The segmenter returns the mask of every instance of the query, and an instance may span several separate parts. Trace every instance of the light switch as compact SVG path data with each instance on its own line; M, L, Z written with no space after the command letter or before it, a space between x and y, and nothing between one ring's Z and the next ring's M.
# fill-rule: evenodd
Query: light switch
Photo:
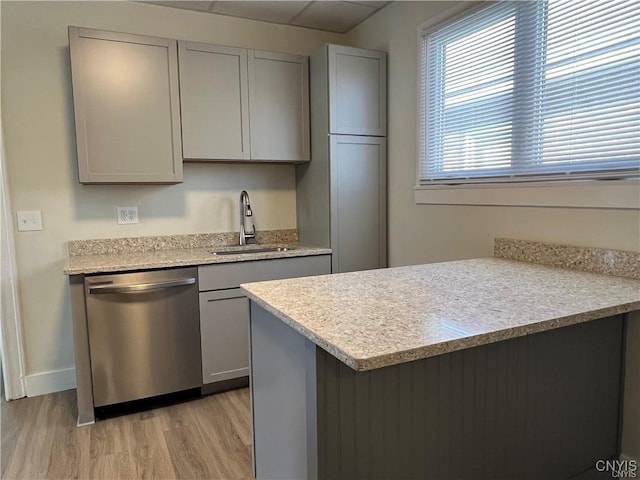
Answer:
M42 220L41 211L17 211L17 227L18 231L42 231Z

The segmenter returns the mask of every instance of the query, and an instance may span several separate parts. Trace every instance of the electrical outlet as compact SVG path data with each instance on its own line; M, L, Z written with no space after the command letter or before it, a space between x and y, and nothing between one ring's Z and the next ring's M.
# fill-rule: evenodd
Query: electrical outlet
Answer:
M129 207L116 207L117 215L117 224L135 224L139 223L138 212L138 206L131 206Z
M41 211L17 211L17 227L18 231L42 231L42 220Z

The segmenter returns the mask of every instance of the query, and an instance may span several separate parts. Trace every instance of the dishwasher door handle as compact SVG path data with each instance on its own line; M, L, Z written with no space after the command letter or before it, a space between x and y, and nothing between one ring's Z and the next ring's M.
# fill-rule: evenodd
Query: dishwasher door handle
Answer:
M196 280L195 277L191 277L174 280L162 281L149 283L145 283L122 285L111 285L113 284L103 285L89 286L89 294L96 294L119 293L133 293L170 288L195 284Z

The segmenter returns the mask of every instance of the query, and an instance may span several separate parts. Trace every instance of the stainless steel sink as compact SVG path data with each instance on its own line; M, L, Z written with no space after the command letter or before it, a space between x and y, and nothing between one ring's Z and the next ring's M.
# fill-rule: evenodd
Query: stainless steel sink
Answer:
M229 249L225 248L224 250L212 250L210 253L214 255L228 255L249 254L256 253L279 252L284 252L293 250L297 247L281 246L279 247L258 247L254 248L250 247L245 247Z

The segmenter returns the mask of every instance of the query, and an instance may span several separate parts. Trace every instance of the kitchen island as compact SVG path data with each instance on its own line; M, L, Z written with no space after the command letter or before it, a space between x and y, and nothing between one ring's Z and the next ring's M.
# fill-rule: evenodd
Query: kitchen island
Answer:
M593 467L596 460L610 458L618 453L619 421L625 314L640 309L640 281L502 259L479 259L242 285L251 302L251 376L256 478L566 478Z

